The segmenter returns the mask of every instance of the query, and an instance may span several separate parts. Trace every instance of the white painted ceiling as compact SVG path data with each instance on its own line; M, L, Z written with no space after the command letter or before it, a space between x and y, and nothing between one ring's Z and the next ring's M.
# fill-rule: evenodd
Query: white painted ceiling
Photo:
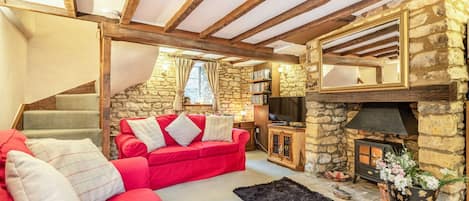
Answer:
M185 0L141 0L139 4L132 20L133 21L151 25L164 26L170 20L172 16L174 16L180 7L184 4ZM115 0L110 0L113 1Z
M262 3L247 13L230 24L214 34L213 36L228 39L230 39L246 31L257 26L270 19L292 8L305 1L306 0L290 0L286 1L272 0L267 0Z

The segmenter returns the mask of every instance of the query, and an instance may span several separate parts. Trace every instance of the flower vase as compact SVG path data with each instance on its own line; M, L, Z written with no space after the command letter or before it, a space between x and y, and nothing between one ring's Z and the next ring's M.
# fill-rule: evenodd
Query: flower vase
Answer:
M394 184L387 183L390 200L391 201L436 201L438 196L439 192L438 190L425 190L421 188L417 187L410 187L406 188L405 193L406 194L403 194L399 191L397 189Z

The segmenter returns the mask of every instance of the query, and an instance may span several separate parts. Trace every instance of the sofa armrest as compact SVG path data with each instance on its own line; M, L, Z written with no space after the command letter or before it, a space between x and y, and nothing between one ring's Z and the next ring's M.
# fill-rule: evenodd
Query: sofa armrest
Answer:
M240 146L245 147L245 146L249 140L250 139L250 135L248 131L246 130L241 129L233 128L232 133L233 141L240 144Z
M132 135L124 134L120 134L116 136L115 141L116 144L119 152L119 157L120 159L124 158L137 157L139 156L146 157L148 151L146 145L141 141L134 136Z
M111 161L116 168L120 172L126 191L134 189L143 188L150 188L150 181L149 168L148 163L146 158L140 157L130 158L122 159Z

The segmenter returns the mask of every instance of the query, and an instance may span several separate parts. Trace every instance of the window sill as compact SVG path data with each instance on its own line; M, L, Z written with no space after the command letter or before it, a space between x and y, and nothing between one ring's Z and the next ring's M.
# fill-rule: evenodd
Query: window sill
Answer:
M184 106L185 106L194 107L192 106L199 107L210 107L214 105L211 104L184 104Z

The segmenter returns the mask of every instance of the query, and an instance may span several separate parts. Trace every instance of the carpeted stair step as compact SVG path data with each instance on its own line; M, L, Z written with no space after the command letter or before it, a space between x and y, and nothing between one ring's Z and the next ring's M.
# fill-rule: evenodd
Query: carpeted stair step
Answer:
M61 95L56 95L56 106L57 110L91 110L98 111L99 109L99 95L97 94L63 94Z
M23 127L25 130L36 129L70 129L93 128L99 128L99 111L74 111L52 110L35 110L31 111L25 111L23 115Z
M96 128L94 129L48 129L26 130L21 131L26 135L28 139L48 138L52 138L66 140L75 140L89 138L93 141L93 143L99 147L100 145L101 147L101 140L102 136L101 133L101 129Z

